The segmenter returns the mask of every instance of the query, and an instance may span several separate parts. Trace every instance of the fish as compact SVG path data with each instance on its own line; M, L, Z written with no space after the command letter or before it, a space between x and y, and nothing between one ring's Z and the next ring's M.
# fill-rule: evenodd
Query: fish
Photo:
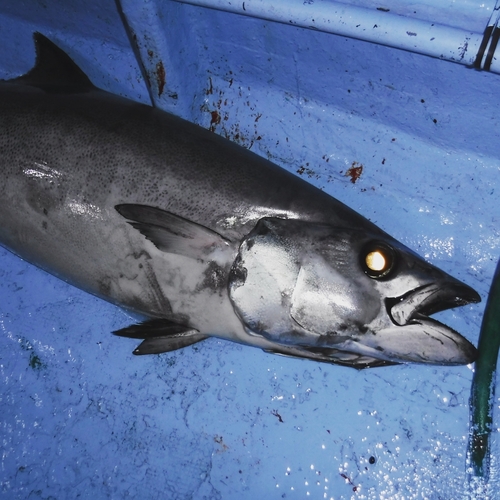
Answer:
M475 290L426 261L360 214L297 176L246 149L203 128L157 108L114 95L96 87L71 57L43 34L34 33L36 59L34 67L22 76L0 82L0 244L21 258L79 288L141 316L140 320L113 333L118 336L141 340L133 354L155 354L177 350L214 336L258 348L271 353L358 368L407 363L454 365L473 363L477 349L459 333L429 316L437 312L481 301Z

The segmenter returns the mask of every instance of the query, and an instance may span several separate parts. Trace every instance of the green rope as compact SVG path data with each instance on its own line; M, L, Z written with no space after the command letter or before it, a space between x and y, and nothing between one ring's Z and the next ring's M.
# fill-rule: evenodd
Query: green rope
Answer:
M493 406L495 391L495 382L496 368L500 344L500 261L494 275L483 318L478 347L478 358L475 364L475 370L472 383L470 403L471 429L469 439L468 454L473 470L473 476L488 478L490 458L490 443L489 439L492 428L493 418Z

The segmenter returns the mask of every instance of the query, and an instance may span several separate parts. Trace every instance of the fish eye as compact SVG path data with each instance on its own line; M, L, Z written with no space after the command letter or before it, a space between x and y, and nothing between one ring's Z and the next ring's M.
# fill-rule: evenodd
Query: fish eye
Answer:
M394 249L385 243L377 242L371 242L364 247L360 255L363 271L371 278L376 279L387 278L395 268L396 262L396 253Z

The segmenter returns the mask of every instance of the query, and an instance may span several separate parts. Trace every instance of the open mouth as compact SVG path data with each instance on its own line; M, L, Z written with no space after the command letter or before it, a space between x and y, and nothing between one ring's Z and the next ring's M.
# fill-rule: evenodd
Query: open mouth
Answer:
M446 365L462 365L474 362L477 356L477 350L468 340L451 328L427 316L451 308L481 301L480 296L471 288L450 277L417 288L399 297L386 299L386 307L393 324L379 330L357 335L321 335L316 345L281 346L277 353L309 358L359 368L371 367L410 362L423 364Z
M407 325L418 318L425 317L438 312L472 303L477 303L481 300L479 294L474 290L468 286L459 282L454 283L433 283L422 286L399 297L386 299L386 306L388 314L395 325L402 326Z

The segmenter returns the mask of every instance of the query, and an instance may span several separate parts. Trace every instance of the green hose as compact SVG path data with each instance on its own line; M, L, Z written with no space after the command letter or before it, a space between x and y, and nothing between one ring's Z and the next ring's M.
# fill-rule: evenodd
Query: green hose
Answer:
M500 344L500 261L494 275L483 318L478 347L478 358L475 364L475 370L472 383L470 403L471 427L468 449L468 455L473 471L471 475L487 479L489 474L490 452L490 443L489 439L493 421L493 405L495 393L495 382L496 368Z

